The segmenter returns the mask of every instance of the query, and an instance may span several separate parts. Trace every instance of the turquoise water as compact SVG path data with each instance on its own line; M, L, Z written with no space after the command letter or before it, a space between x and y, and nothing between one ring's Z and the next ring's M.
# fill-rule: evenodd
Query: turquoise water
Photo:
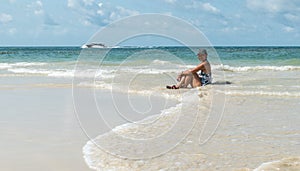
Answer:
M161 74L169 74L174 78L179 72L193 67L199 63L196 55L199 47L194 47L190 48L184 47L126 47L107 49L82 49L79 47L0 47L0 76L4 77L17 76L40 76L66 78L73 78L76 72L82 77L94 77L98 80L104 81L108 78L113 78L116 74L121 72L130 74L134 73L153 74L158 76L156 81L161 82L163 78ZM209 54L208 59L212 65L215 81L221 80L224 75L235 77L248 72L267 71L296 71L300 70L300 47L214 47L207 48Z
M215 47L216 52L224 65L241 66L253 66L257 65L276 66L287 65L296 66L300 66L300 47ZM78 47L0 47L0 63L34 62L44 62L48 63L55 62L69 62L76 61L82 49ZM105 58L105 61L113 63L121 62L133 54L148 50L157 50L166 52L171 54L190 64L198 62L193 51L185 47L170 47L138 48L131 47L129 48L119 48L111 49ZM99 59L99 56L94 55L104 50L101 49L88 49L92 55L87 57L94 57ZM151 58L152 54L145 53L141 58L146 60ZM190 48L193 50L197 50L199 48ZM216 58L214 54L213 58Z
M298 147L299 143L292 145L290 140L299 140L298 130L299 110L296 105L291 107L291 104L299 104L300 93L300 47L223 47L207 48L209 55L209 60L212 65L213 85L209 85L199 89L187 89L175 91L165 89L166 85L176 84L176 77L179 72L193 67L199 63L196 55L198 47L189 48L181 47L132 47L114 48L110 50L104 49L82 49L78 47L0 47L0 78L3 84L4 88L11 87L13 83L26 84L23 80L30 82L27 86L33 86L34 79L39 76L38 85L46 83L45 86L55 86L58 78L73 84L73 96L80 94L81 87L86 87L113 91L127 93L129 99L132 94L137 94L149 97L149 104L152 96L157 95L178 100L180 96L188 98L174 107L161 111L164 121L147 129L140 125L122 125L114 129L120 132L134 135L153 136L160 135L161 130L168 130L174 120L173 116L182 113L186 116L204 114L209 111L213 119L212 125L218 121L222 104L223 94L230 100L228 106L234 108L228 114L235 114L244 118L252 115L242 116L245 111L253 114L257 118L247 119L246 125L239 124L233 129L240 133L244 133L248 131L261 134L261 137L265 136L265 132L261 131L261 125L254 125L261 116L267 116L265 122L269 122L276 126L280 125L279 129L270 129L276 133L271 132L266 139L253 139L256 144L258 140L263 144L274 149ZM87 164L91 167L95 167L110 158L100 157L102 153L89 142L83 150ZM265 156L262 150L255 145L251 146L255 150L249 154L244 152L250 139L241 139L242 153L236 158L246 158L255 154L261 154ZM186 159L179 155L177 159L170 162L171 157L165 154L166 160L157 160L158 164L168 163L173 164ZM121 142L115 142L112 136L107 136L113 140L108 142L108 147L117 147L122 150ZM286 119L284 125L275 121L274 113ZM300 154L297 150L282 149L286 157L291 153ZM186 124L181 124L177 133L186 128ZM121 114L128 114L122 110L121 105L117 106ZM146 130L146 134L135 134L140 130ZM116 160L115 164L123 166L122 161ZM116 98L115 104L125 104ZM226 137L217 142L218 147L220 142L229 139ZM247 99L253 103L242 105ZM191 164L193 160L187 160L187 167ZM95 97L103 98L96 91ZM287 131L288 135L281 133L282 129ZM270 155L274 152L266 150L266 154ZM233 156L228 156L224 153L227 159L231 160ZM228 122L227 126L231 127L233 122ZM6 86L7 80L13 80ZM288 139L289 134L296 132ZM226 81L232 84L222 84ZM266 156L267 161L273 161ZM247 131L247 124L251 126ZM111 146L114 142L117 146ZM236 142L232 140L231 145ZM18 78L22 78L19 83ZM130 103L129 105L138 105ZM154 149L158 149L156 145ZM110 165L107 161L106 165Z
M77 47L0 47L0 62L2 63L6 63L27 62L55 62L72 61L76 60L79 54L81 49Z
M299 66L300 64L300 48L298 47L235 47L229 48L226 47L222 48L216 48L218 53L224 64L232 65L237 66L244 66L248 65L253 66L262 65L271 66L271 65L278 66L285 65Z
M297 145L286 145L299 139L298 129L299 111L298 107L300 95L300 47L225 47L207 48L212 69L213 84L195 89L166 90L165 86L177 83L175 79L179 72L194 67L199 63L196 56L198 47L188 48L174 47L134 48L116 48L106 53L105 49L84 49L79 56L79 66L75 73L75 85L94 87L101 89L110 89L112 93L117 92L127 93L129 97L134 93L148 97L151 105L151 97L157 95L178 100L178 105L160 112L157 117L147 118L139 123L130 123L118 126L106 134L102 134L87 143L83 149L84 158L89 167L96 169L108 169L123 168L127 163L129 170L139 166L147 168L151 165L152 170L158 170L162 168L171 168L179 163L183 165L181 170L189 170L194 163L202 159L196 155L187 155L181 156L189 151L193 154L199 148L199 154L207 154L218 163L225 161L229 162L236 161L243 166L254 161L261 163L265 161L273 161L273 155L280 158L294 154L298 155ZM137 160L124 160L108 155L102 151L110 152L115 155L131 159L142 159L158 155L179 141L185 130L198 118L200 122L195 124L196 132L183 147L161 156L161 158L155 158L147 164L148 160L141 162ZM222 114L224 115L224 127L219 129L220 132L226 131L231 127L235 127L226 133L219 136L214 145L210 146L206 152L199 146L200 140L213 134ZM208 163L202 162L194 165L195 168L200 166L209 167ZM220 170L225 164L221 164L217 169L201 169L204 170ZM118 108L121 114L125 117L127 113ZM150 141L131 141L131 138L135 140L145 139ZM223 146L223 142L230 139L229 143ZM233 120L225 120L229 116L233 116ZM116 104L125 104L121 101L116 100ZM213 150L222 147L226 150ZM229 168L223 170L232 170L232 164ZM235 139L237 134L244 134ZM247 137L253 132L253 137ZM263 159L255 158L261 155ZM288 133L281 133L284 129ZM241 151L233 155L234 151ZM87 79L88 74L91 78Z
M177 74L182 71L194 67L199 63L196 55L199 47L194 47L190 48L184 47L124 47L108 49L82 49L79 47L0 47L0 76L4 77L17 76L35 76L68 78L72 79L75 73L81 77L94 78L101 84L109 84L113 78L119 78L120 84L125 83L124 80L131 79L131 75L135 75L138 73L145 79L141 79L141 84L150 85L159 82L163 84L165 80L174 81ZM214 81L226 81L225 76L232 82L240 82L243 86L252 84L259 85L279 85L279 81L270 80L274 76L281 77L287 80L280 85L295 84L290 80L300 72L300 47L207 47L208 53L208 59L212 65ZM166 75L174 78L170 80ZM278 71L286 71L282 73L278 73ZM252 80L250 79L255 75Z

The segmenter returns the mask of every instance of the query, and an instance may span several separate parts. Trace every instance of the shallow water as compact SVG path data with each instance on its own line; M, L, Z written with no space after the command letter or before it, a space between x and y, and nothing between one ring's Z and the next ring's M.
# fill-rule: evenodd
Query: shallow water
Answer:
M300 120L299 114L300 88L300 47L226 47L208 48L209 60L212 65L213 79L214 84L197 89L166 90L164 86L176 83L175 79L178 72L195 66L198 62L195 54L198 48L170 47L163 47L141 48L135 47L108 49L88 49L82 50L75 47L21 48L0 48L0 77L3 81L10 80L10 85L1 85L2 89L23 86L24 82L17 78L27 78L28 82L27 86L46 86L59 87L64 86L73 88L73 96L78 98L78 104L87 103L96 111L99 106L103 105L101 93L96 93L106 89L112 94L124 93L123 98L117 97L106 101L114 105L116 113L125 118L129 123L117 126L116 124L106 131L90 128L91 138L83 148L84 158L89 167L96 169L136 169L151 170L155 169L198 170L220 170L251 169L258 168L262 163L276 161L291 162L282 158L291 158L299 156L299 142L300 134L298 124ZM292 170L298 167L296 160L293 164L287 164L286 170ZM88 96L92 101L80 101L80 96ZM147 112L158 114L148 118ZM38 82L36 78L43 78L43 83ZM111 111L102 111L108 116ZM136 99L135 95L143 95ZM88 109L82 109L82 113Z

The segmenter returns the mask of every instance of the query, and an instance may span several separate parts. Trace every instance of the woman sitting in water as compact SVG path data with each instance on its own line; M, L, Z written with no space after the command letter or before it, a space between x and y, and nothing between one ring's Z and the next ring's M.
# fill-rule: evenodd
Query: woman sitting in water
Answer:
M201 62L199 65L192 69L184 71L180 74L179 74L177 79L178 83L176 85L170 86L166 86L166 88L171 89L187 88L188 85L191 85L192 88L206 85L211 83L212 79L211 74L211 68L210 64L207 59L207 51L204 49L200 49L198 55L197 53L198 58ZM201 71L199 75L196 73L199 71Z

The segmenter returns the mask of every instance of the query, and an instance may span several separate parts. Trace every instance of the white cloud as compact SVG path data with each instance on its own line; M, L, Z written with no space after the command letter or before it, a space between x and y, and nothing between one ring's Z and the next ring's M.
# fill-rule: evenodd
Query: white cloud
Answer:
M296 30L294 28L289 26L286 26L282 29L286 32L292 32Z
M139 15L138 14L140 13L138 11L127 9L123 7L119 6L117 7L116 8L118 13L122 16Z
M298 21L299 20L299 16L289 13L285 14L284 15L284 16L287 20L292 21Z
M75 7L77 3L76 0L68 0L67 2L67 6L70 8L74 8Z
M88 6L93 5L94 1L95 0L83 0L84 5Z
M117 6L117 7L109 12L109 16L108 19L104 20L105 22L109 23L122 18L125 17L134 15L138 15L139 13L138 11L127 9L121 6Z
M220 10L213 6L209 3L206 3L202 4L203 9L206 11L217 14L218 12L219 14Z
M116 6L107 1L103 2L96 1L92 0L68 0L68 7L77 12L81 15L80 21L81 19L81 23L85 26L96 25L100 25L102 26L124 17L135 15L138 15L139 13L138 11L129 9L122 6Z
M270 18L269 22L272 22L273 26L276 23L281 23L279 24L286 26L282 28L279 27L278 29L281 29L286 32L293 32L298 30L300 18L299 16L300 10L300 1L298 0L264 0L266 1L258 0L247 0L247 7L252 10L256 12L261 12L264 14L268 14L263 18L268 17Z
M234 32L239 31L244 29L245 28L237 27L224 27L226 28L222 28L221 31L226 32Z
M32 12L36 15L42 15L44 14L43 3L39 0L37 1L30 3L32 4L27 5L27 7L30 11L34 11Z
M177 1L175 0L163 0L168 3L173 4Z
M89 26L93 24L89 21L87 20L82 20L81 23L85 26Z
M104 16L104 11L100 9L98 11L97 9L97 14L101 15L99 16Z
M286 12L292 11L297 12L295 11L300 12L300 1L298 0L247 0L247 6L248 8L253 10L267 12L271 13Z
M185 8L190 9L198 9L206 11L210 13L216 14L221 12L220 11L220 10L214 6L209 3L204 3L193 0L191 3L192 4L185 5Z
M12 21L13 19L14 18L10 15L5 13L1 13L0 16L0 23L5 24Z
M284 0L247 0L247 7L253 10L260 10L273 13L279 12L284 4L285 3Z
M17 29L15 28L10 28L8 31L8 32L10 35L14 35L16 33Z
M37 15L43 15L44 14L44 10L42 8L40 9L34 10L34 14Z
M91 8L89 7L93 6L96 6L97 4L96 5L95 0L67 0L67 7L75 9ZM101 4L100 2L99 4Z
M36 1L37 6L42 7L43 6L42 2L38 0L39 1Z
M109 23L122 18L125 17L134 15L138 15L140 13L137 11L128 9L121 6L118 6L113 9L107 11L109 17L104 21L108 23Z
M43 24L46 26L55 26L59 25L51 16L51 15L44 10L44 6L41 0L37 0L37 1L31 3L27 5L27 10L29 10L29 11L34 13L37 16L43 19Z

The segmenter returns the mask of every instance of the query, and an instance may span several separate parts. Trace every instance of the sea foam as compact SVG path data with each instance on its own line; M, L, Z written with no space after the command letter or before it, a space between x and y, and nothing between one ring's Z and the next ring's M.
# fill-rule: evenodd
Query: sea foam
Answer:
M300 157L291 157L289 158L285 158L280 160L269 162L264 163L257 168L252 171L275 171L279 170L290 171L299 171L300 169Z
M281 92L277 91L251 91L235 90L230 90L223 92L227 95L240 96L270 96L285 97L300 97L300 93L298 92L289 92L285 91Z
M46 65L46 63L36 62L18 62L16 63L0 63L0 69L8 69L14 67L21 67L36 66L41 66Z
M272 71L289 71L300 70L300 66L238 66L220 65L215 65L214 64L213 69L223 70L226 71L239 72L256 71L261 71L265 70Z
M183 155L181 149L173 150L170 154L168 148L172 148L178 145L190 131L188 128L192 129L195 125L198 113L197 106L205 107L206 103L205 97L204 96L199 105L199 90L194 89L184 93L186 97L184 104L180 103L173 107L163 110L160 114L148 117L136 123L129 123L115 127L112 131L99 136L92 140L88 141L83 148L84 158L89 167L96 170L106 169L107 170L117 170L121 169L130 170L139 170L148 169L159 170L159 168L182 168L182 169L191 167L191 163L194 163L196 168L200 160L193 155L187 156L182 160ZM182 115L185 113L189 113L189 115ZM128 137L124 139L117 137ZM127 140L132 143L123 142ZM158 143L155 141L161 139ZM201 157L201 155L197 155L196 157Z

